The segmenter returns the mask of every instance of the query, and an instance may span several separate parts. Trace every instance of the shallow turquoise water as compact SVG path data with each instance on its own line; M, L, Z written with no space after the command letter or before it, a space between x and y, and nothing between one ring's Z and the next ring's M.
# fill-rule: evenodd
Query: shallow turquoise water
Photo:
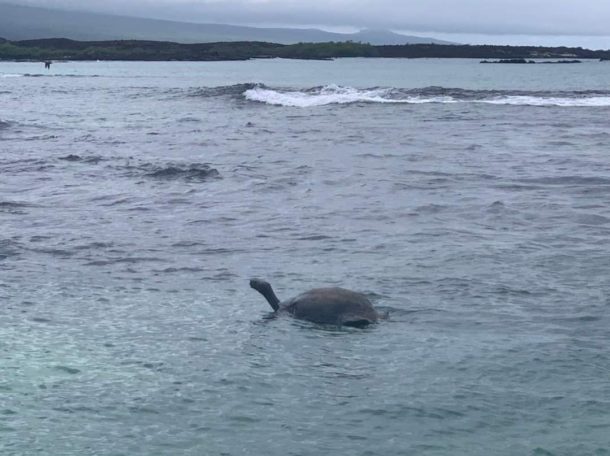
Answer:
M610 450L609 317L610 135L608 131L610 74L604 64L517 66L480 65L474 61L353 59L332 62L266 61L219 63L58 63L46 74L39 64L0 62L0 454L113 455L190 454L349 455L423 455L608 454ZM390 319L366 330L323 328L285 318L268 319L270 308L247 284L251 276L268 278L282 299L318 285L339 285L369 293L376 305L390 312Z

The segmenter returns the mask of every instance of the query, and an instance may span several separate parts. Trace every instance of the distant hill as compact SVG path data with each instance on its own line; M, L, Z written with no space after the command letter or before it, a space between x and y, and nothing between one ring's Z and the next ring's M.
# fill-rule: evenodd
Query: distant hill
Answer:
M216 24L205 24L159 20L83 12L77 12L0 3L0 36L12 41L51 38L64 38L87 41L138 39L136 40L170 41L184 43L227 42L238 41L255 41L288 44L302 42L359 41L376 45L392 45L425 43L452 44L447 42L434 39L403 35L383 30L365 30L351 34L333 33L315 29L262 28Z
M565 64L567 55L571 58L604 59L610 58L610 51L593 51L580 48L515 46L480 46L424 44L392 45L374 45L352 42L300 43L290 45L265 42L224 42L195 44L137 40L103 41L76 41L63 38L0 42L0 60L29 60L33 61L60 60L79 60L200 61L244 60L255 58L328 59L352 57L395 58L490 58L513 62L527 62L531 59L558 59Z

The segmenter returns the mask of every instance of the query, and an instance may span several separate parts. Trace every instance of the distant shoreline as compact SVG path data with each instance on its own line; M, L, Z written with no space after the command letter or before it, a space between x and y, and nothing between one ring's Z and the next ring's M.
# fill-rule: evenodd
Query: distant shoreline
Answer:
M610 50L590 50L581 48L559 47L472 45L419 44L399 45L373 45L355 42L301 43L288 45L264 42L226 42L190 44L156 41L126 40L104 41L77 41L61 38L19 41L11 41L0 39L0 60L20 61L94 61L99 60L112 61L229 61L268 58L279 58L317 60L352 57L387 58L462 58L485 59L559 59L563 60L584 59L610 60Z

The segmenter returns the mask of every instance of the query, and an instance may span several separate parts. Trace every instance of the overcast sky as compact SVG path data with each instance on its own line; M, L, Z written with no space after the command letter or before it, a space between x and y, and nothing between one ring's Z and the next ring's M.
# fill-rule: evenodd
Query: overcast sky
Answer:
M383 28L456 40L463 42L486 42L516 44L563 44L610 48L610 0L0 0L12 3L95 11L177 20L269 26L320 26L330 30L352 30L362 28Z

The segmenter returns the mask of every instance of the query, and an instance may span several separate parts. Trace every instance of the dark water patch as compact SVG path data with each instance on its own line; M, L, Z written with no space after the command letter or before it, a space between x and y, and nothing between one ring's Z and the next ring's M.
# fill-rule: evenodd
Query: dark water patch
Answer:
M579 316L568 317L560 319L559 321L574 323L592 323L597 322L603 320L603 317L595 315L577 315Z
M98 408L79 405L75 406L66 407L68 406L58 407L53 407L52 410L63 413L72 414L82 414L80 413L86 414L99 415L100 411Z
M160 270L153 270L153 272L158 273L165 273L169 274L173 273L190 272L202 272L206 269L199 267L170 267Z
M586 141L592 141L592 146L599 147L608 147L610 144L610 133L593 133L595 134L581 135L575 135L577 140Z
M527 184L535 184L551 186L610 186L610 178L595 176L557 176L559 177L551 176L545 177L522 179L516 181Z
M520 192L523 191L534 191L544 189L545 187L537 185L514 184L499 184L494 186L495 188L503 190Z
M205 278L207 280L224 282L229 281L233 281L235 278L240 277L236 274L228 271L221 271L216 274L209 276Z
M334 239L330 236L319 234L317 235L313 235L298 237L294 238L297 240L310 241L318 241Z
M204 243L196 241L179 241L172 244L172 247L188 247L186 248L200 246L204 245Z
M191 336L187 337L187 340L195 342L207 342L208 340L207 338L199 336Z
M59 136L51 134L45 134L41 135L36 135L24 138L21 139L24 141L45 141L56 140L60 138Z
M99 144L103 145L116 146L125 145L129 142L118 139L108 139L106 140L99 140Z
M125 198L121 198L117 199L117 200L99 204L99 206L104 207L111 207L123 205L134 201L134 198L127 197ZM137 208L131 208L134 209L147 209L144 207L139 207Z
M42 235L36 235L30 237L29 241L35 243L39 242L43 242L47 240L52 239L52 236Z
M472 288L476 286L475 281L469 279L457 277L445 277L434 281L434 287L441 292L446 293L463 292Z
M159 180L183 180L189 182L202 182L207 180L221 177L217 169L211 167L207 164L192 164L188 165L173 165L161 167L153 165L143 165L142 168L145 172L144 176Z
M0 157L0 168L2 171L2 173L10 174L14 174L32 172L38 172L43 171L54 168L54 165L50 164L45 160L41 159L26 159L2 161Z
M298 186L300 182L297 178L291 177L282 177L264 182L256 182L255 186L271 191L284 191L293 187ZM326 180L328 181L323 182L327 185L335 185L334 181Z
M229 421L233 422L235 425L239 427L240 425L245 426L254 424L259 422L261 420L257 417L242 415L230 415L232 416L228 416Z
M119 258L103 260L99 260L91 261L84 264L87 266L102 266L120 264L134 264L154 262L163 262L167 261L161 258L151 257L125 257L123 258Z
M11 126L11 122L0 120L0 131L7 129Z
M73 256L75 252L70 250L50 248L28 248L27 250L31 252L44 254L53 256L61 258L65 258Z
M59 160L69 161L73 162L80 161L83 159L80 156L72 154L69 155L61 157L59 157Z
M155 409L150 407L140 406L131 406L126 409L131 413L132 413L136 415L159 415L160 413L159 411Z
M173 207L174 206L181 205L185 205L183 204L189 205L192 203L191 199L183 197L175 197L167 200L164 204L165 205ZM232 220L236 220L236 219L228 217L223 217L222 219Z
M583 205L575 205L574 207L575 209L592 210L605 210L607 207L603 205L595 204L585 204Z
M498 214L503 212L507 209L506 208L505 204L501 201L497 200L499 201L495 201L487 207L487 211L490 213Z
M0 240L0 261L4 260L10 257L13 257L19 255L19 251L20 247L16 242L9 239Z
M100 206L106 206L110 205L111 206L117 203L117 201L129 200L131 197L125 197L123 193L118 194L102 194L89 199L89 201L94 203Z
M41 317L32 317L31 319L30 317L30 321L37 323L51 323L52 321L52 320L47 318Z
M13 201L0 201L0 212L10 213L17 214L22 214L24 213L23 209L32 206L28 203Z
M55 370L73 375L77 374L81 372L79 369L74 368L67 366L59 365L54 367Z
M419 206L414 209L415 213L420 214L436 214L444 211L449 207L447 206L435 204L429 204L427 205Z
M213 225L218 223L225 224L229 224L238 220L240 220L232 217L220 217L216 218L213 218L193 220L186 223L189 225Z
M489 291L493 294L505 295L520 296L524 297L531 296L533 293L529 290L510 287L506 285L498 285L494 287Z
M534 456L556 456L556 454L551 451L541 447L537 447L533 449L532 454Z
M550 141L546 143L548 146L561 147L570 147L575 146L575 143L568 141L554 140L556 141Z
M58 157L59 160L70 162L78 162L85 163L96 164L102 160L102 158L98 156L95 156L83 157L79 155L73 154L69 154L69 155Z
M265 88L264 84L252 83L244 83L240 84L236 84L226 86L210 87L193 89L187 92L187 97L195 97L206 98L226 96L241 96L246 91L255 88Z
M604 185L598 185L594 186L588 186L590 187L582 186L573 186L575 193L581 197L585 197L606 196L610 193L610 186Z
M389 153L381 153L368 152L359 154L355 155L358 157L369 159L389 159L398 157L398 155Z
M585 214L579 215L576 219L577 223L584 225L595 226L606 225L610 223L610 218L603 216L595 214Z
M137 206L135 207L131 207L127 209L127 211L132 212L148 212L153 210L153 209L147 206Z
M403 420L409 417L420 419L427 419L442 420L446 419L459 418L465 416L462 412L445 408L440 408L419 406L409 406L402 404L396 404L381 408L369 408L361 410L361 412L367 415L382 416L394 419L401 419Z
M105 249L110 248L115 246L115 244L111 242L105 242L95 241L87 244L77 245L72 248L75 250L94 250Z

